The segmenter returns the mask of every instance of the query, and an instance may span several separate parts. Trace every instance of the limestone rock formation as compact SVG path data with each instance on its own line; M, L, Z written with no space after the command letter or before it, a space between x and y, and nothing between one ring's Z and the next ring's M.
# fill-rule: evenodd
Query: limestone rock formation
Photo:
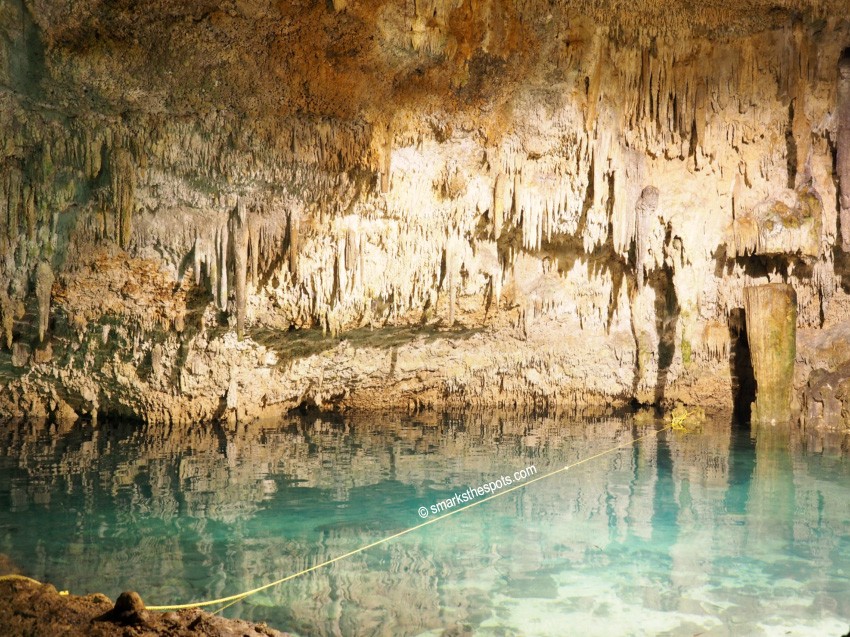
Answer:
M4 0L0 6L0 370L3 415L111 412L174 422L257 415L265 410L314 405L331 408L491 403L695 402L731 406L737 384L731 353L742 350L732 317L744 307L743 287L782 282L797 292L799 329L820 330L846 306L850 216L850 31L843 0L744 0L722 8L641 0L628 6L580 0L466 3L457 0L309 2L158 0L137 4Z
M754 422L772 424L789 422L791 418L791 406L796 348L796 319L797 309L796 296L792 287L786 284L770 284L744 288L744 299L748 340L756 383L756 399L752 408L752 418Z

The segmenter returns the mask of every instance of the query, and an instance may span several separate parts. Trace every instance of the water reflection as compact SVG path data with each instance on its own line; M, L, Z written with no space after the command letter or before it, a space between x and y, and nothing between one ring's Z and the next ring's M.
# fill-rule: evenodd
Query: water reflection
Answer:
M227 612L309 635L562 635L566 625L586 635L601 634L844 634L850 620L850 467L847 436L767 428L748 433L720 420L707 425L701 434L652 436L562 474L253 597ZM76 592L138 590L150 604L224 596L265 583L418 523L417 509L531 464L542 474L651 432L655 424L637 424L629 417L581 421L561 415L535 416L491 412L408 417L286 418L272 426L229 431L200 427L179 431L109 422L96 430L82 423L69 432L22 428L6 432L0 456L0 548L31 575Z

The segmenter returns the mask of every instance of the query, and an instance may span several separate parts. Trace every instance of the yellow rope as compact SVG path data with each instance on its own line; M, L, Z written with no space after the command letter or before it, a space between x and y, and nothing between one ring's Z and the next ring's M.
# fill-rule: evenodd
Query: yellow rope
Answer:
M30 582L36 584L40 586L44 584L32 578L23 575L15 574L8 574L0 576L0 581L13 580L21 580Z
M563 472L622 448L630 446L642 440L670 429L672 425L668 425L662 428L588 457L573 464L568 465L496 493L467 505L421 523L366 545L264 585L247 591L218 599L175 605L147 606L146 610L161 611L171 611L225 604L218 612L235 603L250 596L365 551L447 518L451 516L512 492L536 482Z

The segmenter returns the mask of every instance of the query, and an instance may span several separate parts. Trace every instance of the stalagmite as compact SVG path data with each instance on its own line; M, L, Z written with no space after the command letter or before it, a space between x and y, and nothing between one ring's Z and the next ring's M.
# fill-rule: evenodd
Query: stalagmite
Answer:
M249 242L248 214L243 201L239 199L236 208L231 215L230 221L234 261L235 288L237 335L240 340L244 335L244 331L246 314L247 290L248 252Z
M780 423L789 421L791 414L791 403L796 345L797 300L794 288L786 284L774 283L765 285L745 287L744 294L747 334L756 384L756 399L752 406L752 421L762 423Z
M51 292L54 280L54 275L50 266L46 261L42 261L37 265L35 276L35 283L36 295L38 302L39 326L39 341L43 342L48 328L50 311Z
M844 50L839 63L838 108L838 124L836 169L840 190L840 224L842 247L843 251L850 252L850 48Z
M635 217L636 241L635 245L637 281L638 288L643 286L645 271L645 263L648 240L651 230L651 224L654 218L658 203L659 195L658 189L653 186L647 186L643 190L637 203Z

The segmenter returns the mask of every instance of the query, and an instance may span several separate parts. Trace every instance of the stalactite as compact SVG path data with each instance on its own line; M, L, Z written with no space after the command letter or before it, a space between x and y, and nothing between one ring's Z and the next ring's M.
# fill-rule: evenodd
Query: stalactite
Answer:
M449 270L448 275L449 299L449 310L448 323L449 327L453 326L455 321L455 313L456 293L453 270Z
M503 173L499 173L496 178L494 188L492 228L495 241L499 239L501 235L504 220L505 204L506 177Z
M455 321L456 313L456 289L460 273L461 263L461 251L463 247L461 238L453 234L446 243L445 252L445 258L446 272L445 279L448 290L449 298L449 313L448 322L449 326L453 326Z
M582 239L585 252L591 252L598 246L604 244L607 239L609 224L609 216L608 211L611 187L610 178L610 160L613 140L611 132L607 130L601 130L592 153L592 160L589 167L589 187L593 195L592 204L586 215L586 223Z
M129 246L132 230L132 217L135 205L136 171L130 152L124 149L120 149L113 152L110 169L112 205L114 206L116 217L116 240L123 249Z
M51 297L51 293L54 280L54 275L49 262L41 261L36 268L35 277L35 288L38 305L39 333L39 341L43 342L49 323Z
M200 238L196 235L193 248L193 270L194 282L197 287L201 282L201 271L203 259L200 242Z
M297 282L299 277L298 264L298 260L300 225L300 219L297 212L291 211L288 218L288 233L289 237L288 254L288 258L289 268L293 283Z
M23 175L20 169L17 165L13 165L5 170L5 185L4 192L0 193L4 195L0 201L5 204L6 212L5 218L6 224L6 230L5 234L11 246L17 241L20 222L20 215L22 204Z
M207 264L210 290L215 300L215 304L218 305L219 285L219 278L217 249L218 243L216 232L215 239L215 247L211 249L208 257Z
M640 183L641 177L640 157L633 150L616 147L617 154L613 163L618 167L613 176L614 181L611 224L612 228L612 238L615 251L625 257L628 253L635 236L635 228L636 216L634 210L634 202L637 198L634 184Z
M7 349L11 351L13 343L14 314L13 303L4 290L0 290L0 323L2 325L4 341Z
M246 316L249 233L248 213L243 200L239 198L237 205L231 214L229 223L232 243L235 285L236 320L238 339L243 339Z
M381 193L387 193L389 189L390 176L391 172L392 142L393 133L392 126L392 122L386 124L386 128L384 132L385 136L382 147L381 160L382 162L380 178L380 187Z
M840 190L840 218L842 250L850 253L850 48L844 50L839 63L838 98L838 121L836 171L838 178Z
M834 265L831 251L827 251L820 260L816 262L812 270L812 283L818 293L820 304L820 321L822 325L823 318L826 314L830 301L838 289L838 282L834 272Z
M25 213L27 236L28 240L33 241L35 238L37 219L36 220L35 190L29 184L25 184L22 197Z
M585 79L586 105L585 110L585 130L588 134L595 128L598 104L600 93L603 70L605 67L604 60L607 56L607 45L603 44L604 38L597 38L595 47L596 58L592 69L589 74Z
M351 273L349 291L353 292L361 287L361 261L362 257L360 249L360 235L355 227L351 226L347 228L345 240L345 265L347 270Z
M337 238L336 253L336 275L337 285L337 300L342 303L345 299L348 286L346 247L347 243L344 235Z
M258 227L249 218L249 228L250 262L250 273L252 285L256 287L259 285L259 269L260 247L260 232Z
M229 238L228 233L228 226L225 224L218 229L217 240L217 252L219 283L217 295L218 305L219 309L226 310L228 298L228 271L227 267L228 263L227 259Z
M651 225L654 219L659 197L659 190L653 186L647 186L643 190L637 203L635 212L636 244L636 262L637 284L638 289L643 287L646 263L646 253L648 246L648 241L651 231Z

